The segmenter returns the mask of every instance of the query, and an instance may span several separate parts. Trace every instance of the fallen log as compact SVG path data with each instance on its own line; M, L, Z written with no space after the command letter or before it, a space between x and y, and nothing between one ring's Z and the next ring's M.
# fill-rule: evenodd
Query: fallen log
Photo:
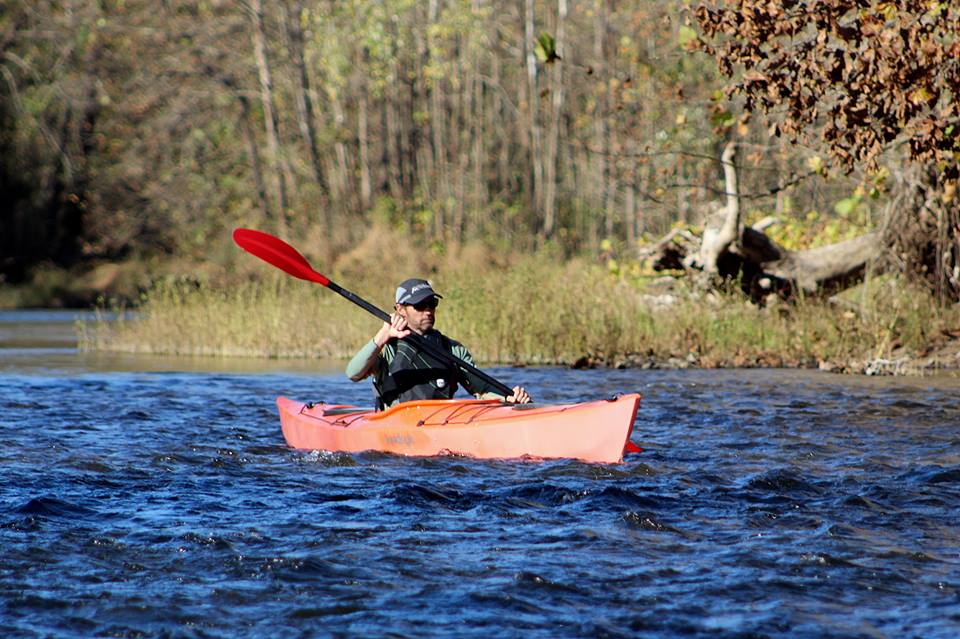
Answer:
M868 265L882 256L884 245L882 234L875 232L830 245L798 251L787 250L765 234L765 229L776 223L776 218L765 218L752 227L743 225L735 161L736 143L730 142L725 148L721 158L725 176L726 204L709 216L698 246L695 238L685 237L683 242L675 241L679 233L675 230L654 244L650 249L655 270L682 267L691 274L700 273L696 278L701 286L713 288L721 281L737 280L745 293L758 302L773 292L787 298L801 291L808 295L829 295L862 281Z

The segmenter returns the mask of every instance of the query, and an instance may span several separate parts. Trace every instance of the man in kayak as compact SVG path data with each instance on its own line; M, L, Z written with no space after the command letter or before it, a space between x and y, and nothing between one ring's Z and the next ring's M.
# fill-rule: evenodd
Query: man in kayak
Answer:
M472 356L463 345L445 336L434 328L436 310L440 296L425 279L407 279L396 289L395 310L389 323L385 322L372 339L360 349L347 366L346 374L353 381L359 381L373 374L378 410L401 402L422 399L452 399L460 383L471 394L484 399L502 398L509 403L528 404L532 399L523 387L513 387L513 394L505 398L492 390L486 382L459 368L454 367L420 351L408 341L402 339L413 331L455 357L473 366Z

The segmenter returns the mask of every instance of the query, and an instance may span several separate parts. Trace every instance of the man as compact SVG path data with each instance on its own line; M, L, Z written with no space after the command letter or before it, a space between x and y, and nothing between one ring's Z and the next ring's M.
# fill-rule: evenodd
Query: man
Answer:
M484 399L503 398L507 403L528 404L531 400L526 390L519 386L513 387L513 394L505 398L492 390L487 383L471 374L420 351L412 344L402 339L413 331L451 355L469 364L474 365L473 358L463 345L446 337L434 328L438 301L442 298L425 279L407 279L396 289L395 308L389 323L385 322L370 342L364 345L347 365L346 374L353 381L359 381L373 374L378 410L401 402L422 399L451 399L461 383L469 393Z

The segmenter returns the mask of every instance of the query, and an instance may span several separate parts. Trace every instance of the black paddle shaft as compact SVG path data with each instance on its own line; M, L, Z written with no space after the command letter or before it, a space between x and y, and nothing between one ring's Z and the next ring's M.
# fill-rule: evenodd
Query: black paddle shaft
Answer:
M447 364L451 365L484 381L505 396L513 395L513 390L481 370L441 349L412 330L409 335L405 338L421 350ZM383 321L390 323L390 316L382 310L351 292L339 286L334 281L329 281L326 287L369 312Z

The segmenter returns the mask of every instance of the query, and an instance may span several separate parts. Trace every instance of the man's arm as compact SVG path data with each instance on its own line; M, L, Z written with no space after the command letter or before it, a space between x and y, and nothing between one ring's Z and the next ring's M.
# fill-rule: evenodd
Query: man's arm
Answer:
M375 369L381 348L374 339L371 339L355 354L348 364L345 371L348 378L355 382L360 381L370 375Z
M385 352L385 348L391 340L406 337L410 332L405 321L402 317L394 312L389 323L385 322L376 335L359 350L346 367L346 375L353 381L359 381L365 378L375 371L379 357L382 352L387 359L387 365L392 359L392 353L389 349Z

